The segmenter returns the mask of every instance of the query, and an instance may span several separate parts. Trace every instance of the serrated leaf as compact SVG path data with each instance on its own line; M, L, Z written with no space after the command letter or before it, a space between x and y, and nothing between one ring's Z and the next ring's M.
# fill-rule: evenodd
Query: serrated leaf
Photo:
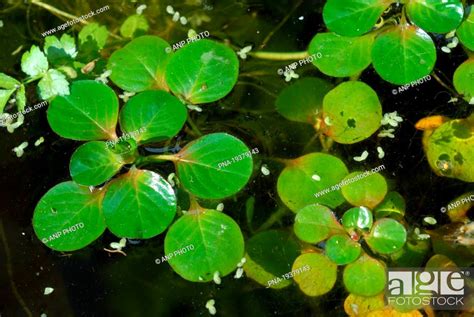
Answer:
M381 34L376 39L372 51L372 59L373 65L378 74L385 80L393 84L400 85L407 84L429 75L433 69L436 61L436 49L432 39L426 32L415 26L403 25L392 28Z
M115 131L118 115L118 99L113 90L109 87L99 82L88 80L75 81L72 85L70 94L66 96L58 96L51 102L47 113L48 121L53 131L63 137L75 140L89 140L112 139L116 137Z
M46 54L49 61L54 64L65 63L73 59L77 56L76 44L74 38L67 34L63 34L59 40L56 36L47 36L45 39L44 50Z
M347 201L354 206L364 206L372 209L383 200L387 192L388 187L385 178L378 173L371 174L367 171L365 172L354 172L346 176L346 177L342 182L347 184L342 187L342 194Z
M327 207L320 205L308 205L297 212L294 225L294 231L297 237L301 240L309 243L316 244L326 239L331 235L338 232L343 232L342 228L335 217L334 213Z
M400 223L395 220L389 218L385 218L377 221L374 225L368 237L365 238L368 244L374 251L382 254L386 254L393 253L398 251L402 248L406 241L407 235L405 228Z
M176 213L176 197L172 187L163 177L154 172L132 168L128 173L113 181L109 184L103 201L103 212L108 229L117 236L138 239L147 239L155 236L163 232L171 223Z
M184 188L191 193L201 198L210 199L217 199L226 197L234 194L241 190L246 184L250 178L253 168L253 163L252 154L244 143L235 137L225 133L214 133L209 134L189 143L176 156L175 163L178 176Z
M59 251L72 251L80 249L86 246L98 238L105 231L105 225L100 206L102 192L91 192L88 187L79 185L71 181L58 184L52 188L41 198L36 207L33 216L33 227L38 238L50 248Z
M95 46L100 50L105 46L108 36L108 31L106 27L94 22L87 25L82 28L78 35L79 42L81 46L85 45L89 42L91 45Z
M123 23L120 28L120 33L123 37L130 38L139 36L144 34L148 31L149 27L149 25L147 19L142 15L135 14L130 16L123 22Z
M299 273L294 273L293 279L298 285L302 292L307 295L313 297L323 295L327 293L333 288L337 278L337 265L327 258L325 255L317 253L306 253L299 256L295 261L291 270ZM306 266L307 270L304 269Z
M239 62L234 51L225 45L210 40L204 39L186 45L173 54L166 68L166 81L173 93L181 96L190 103L197 104L213 102L222 98L228 94L237 82Z
M247 276L262 285L268 287L275 289L280 289L292 285L290 280L282 280L275 284L275 280L285 274L291 271L292 264L298 256L300 252L300 248L297 242L286 231L272 230L268 230L257 234L249 239L246 243L246 261L243 267Z
M142 36L133 40L123 47L112 54L108 61L107 68L113 72L109 78L118 86L124 90L132 92L139 92L151 89L163 89L168 90L164 77L166 65L171 55L166 52L166 48L170 45L158 36Z
M48 61L46 57L42 51L37 46L33 45L30 50L26 52L22 55L21 64L22 71L28 75L34 77L47 71L49 66Z
M371 30L375 25L380 16L393 1L389 0L328 0L323 9L323 18L326 25L332 32L347 36L359 36Z
M313 64L323 73L329 76L338 77L347 77L359 74L371 64L371 52L374 41L375 34L369 34L358 37L347 37L339 35L335 33L318 33L311 41L308 48L309 54L318 54L322 57L313 59Z
M5 90L16 89L20 84L20 82L14 78L5 74L0 72L0 88L7 89Z
M78 147L72 155L69 168L72 179L78 184L90 186L96 186L108 180L118 172L125 162L120 155L115 154L106 144L105 142L94 141L88 142Z
M367 297L374 296L380 293L384 290L386 283L386 273L385 266L377 260L374 259L365 254L356 261L346 266L343 273L343 278L344 284L348 291L353 294Z
M325 205L331 208L335 208L344 202L342 195L339 188L334 188L348 173L347 167L339 158L325 153L310 153L289 162L280 175L278 179L277 188L279 196L288 208L295 212L310 204L320 204Z
M144 143L152 141L160 141L172 138L182 129L187 117L187 110L183 103L177 98L166 92L162 91L145 91L131 98L122 109L120 113L120 123L121 129L125 132L131 132L143 129L144 131L135 138L137 142Z
M338 234L333 236L327 240L325 248L326 254L328 258L338 265L345 265L354 262L361 255L362 249L359 243L353 240L346 234Z
M462 21L464 12L463 5L460 0L445 0L441 1L437 0L412 0L406 3L406 12L411 21L424 30L428 32L441 33L446 33L456 29Z
M49 69L38 83L38 89L40 97L44 100L48 100L58 95L63 96L69 94L69 83L66 78L64 74L54 69Z
M205 210L197 213L193 213L189 212L178 219L170 228L165 238L165 254L174 254L168 261L173 270L186 280L197 282L208 282L213 280L214 275L225 276L234 271L244 255L244 240L238 224L231 218L225 214L214 210ZM179 251L188 246L192 246L194 249L184 253Z
M283 116L289 120L300 122L309 123L314 125L322 107L322 101L325 95L333 86L328 82L319 78L315 78L307 77L299 80L281 91L276 101L276 107L278 112Z
M472 5L465 11L470 13L469 14L459 27L456 32L457 35L462 44L468 48L469 50L474 51L474 5Z
M352 144L363 140L369 137L381 126L382 112L382 107L375 91L365 83L356 81L349 81L341 84L332 90L324 97L323 104L323 116L325 119L324 133L338 143L347 144Z

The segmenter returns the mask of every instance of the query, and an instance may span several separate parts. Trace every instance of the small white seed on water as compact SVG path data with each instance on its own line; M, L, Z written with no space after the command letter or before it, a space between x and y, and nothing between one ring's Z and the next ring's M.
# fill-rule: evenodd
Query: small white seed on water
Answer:
M37 146L38 146L44 142L44 138L42 137L41 137L35 141L34 145Z
M321 179L321 177L319 175L315 174L313 174L312 177L312 179L316 181L320 181Z
M44 295L48 295L52 293L53 293L54 289L55 288L50 287L46 287L44 290Z
M263 164L261 167L261 171L264 176L266 176L270 175L270 170L268 169L266 164Z
M384 158L385 154L384 150L379 146L377 148L378 156L379 160L380 159Z
M224 209L224 205L223 203L219 203L216 207L216 210L222 212Z
M221 284L221 279L219 275L219 273L217 270L215 273L214 271L213 280L214 282L219 285Z
M213 299L209 299L211 300L207 301L205 306L208 310L211 315L215 315L216 313L216 308L214 307L215 303L215 300Z
M363 161L367 158L369 154L368 151L364 151L360 156L357 156L353 158L355 161L359 162Z

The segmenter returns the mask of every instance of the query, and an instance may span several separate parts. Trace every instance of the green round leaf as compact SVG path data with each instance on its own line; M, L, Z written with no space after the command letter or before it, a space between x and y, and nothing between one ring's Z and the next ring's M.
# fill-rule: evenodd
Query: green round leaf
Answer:
M70 173L73 180L78 184L90 186L95 186L103 183L108 180L118 172L125 163L121 156L116 154L107 146L105 142L93 141L84 144L77 148L71 157L70 166Z
M333 86L326 81L319 78L312 78L311 77L301 79L282 90L276 101L276 107L278 112L284 117L289 120L313 124L316 124L316 119L322 107L322 102L325 95L330 91Z
M123 22L123 23L120 28L120 33L123 37L130 38L142 35L146 33L148 31L149 27L148 21L146 19L143 15L135 14L130 16Z
M378 36L375 41L372 51L372 57L373 65L378 74L385 80L393 84L400 85L407 84L429 75L433 69L436 61L436 49L432 39L425 31L414 26L405 25L392 28Z
M141 130L145 131L136 136L136 141L143 143L154 141L160 141L169 139L176 135L183 127L187 117L187 109L177 98L164 91L145 91L131 98L122 109L120 115L120 126L124 132L131 132Z
M346 235L342 235L338 234L333 236L327 241L325 246L326 254L333 262L339 265L345 265L353 262L360 256L361 252L361 248L360 244L352 239Z
M179 153L175 155L175 163L178 176L184 188L191 193L201 198L210 199L217 199L226 197L234 194L241 190L246 184L250 178L253 168L252 154L244 143L235 137L225 133L213 133L202 137L186 145Z
M235 52L226 46L222 44L209 40L204 39L188 44L174 53L166 69L166 81L173 93L181 96L190 103L196 104L213 102L222 98L228 94L237 82L239 63Z
M314 244L318 243L328 238L333 233L343 231L333 212L327 207L320 205L309 205L299 210L295 218L294 231L298 238L303 241Z
M474 160L474 133L472 128L473 124L469 119L457 119L445 123L434 131L425 143L425 150L428 162L435 173L441 176L459 179L468 182L474 182L474 167L472 163Z
M355 207L350 209L345 212L343 216L341 221L343 225L346 230L355 230L353 229L362 230L370 230L373 224L373 219L372 212L367 208L362 206L360 207Z
M325 255L317 253L306 253L299 256L295 261L292 269L294 282L295 281L303 293L309 296L320 296L329 292L333 287L337 278L337 265L327 258Z
M363 140L369 137L381 126L382 112L382 108L377 95L371 87L364 83L356 81L349 81L339 85L328 93L325 97L323 103L323 115L325 119L325 127L324 132L336 142L344 144L352 144Z
M407 233L404 227L400 223L395 220L389 218L385 218L377 221L374 225L369 235L366 239L369 246L376 252L383 254L387 254L395 252L400 250L404 246L407 237Z
M466 61L457 68L454 74L453 83L455 88L459 93L463 95L464 99L470 103L474 99L474 57Z
M371 52L374 41L375 34L369 34L359 37L347 37L332 33L318 33L310 42L308 49L308 54L320 54L321 57L313 60L313 64L323 73L329 76L338 77L347 77L359 74L371 64Z
M348 291L353 294L367 297L376 295L382 292L386 284L386 274L384 265L378 261L366 255L362 255L357 261L346 266L343 273L343 278L344 284Z
M176 198L172 187L165 179L158 174L151 171L143 170L139 170L132 168L128 173L113 181L109 184L103 202L103 211L108 229L114 234L120 237L140 239L145 239L153 237L163 232L171 223L176 213Z
M365 206L372 209L383 200L387 192L387 184L384 177L377 173L372 174L368 171L364 172L354 172L345 177L342 183L347 185L342 186L342 194L347 201L354 206Z
M382 14L393 1L389 0L328 0L325 5L323 11L323 18L326 25L330 31L346 36L359 36L371 30L374 26Z
M187 213L177 220L170 228L165 238L165 254L174 254L168 262L174 270L182 277L187 280L195 282L208 282L213 280L214 275L217 271L220 276L225 276L234 270L244 255L244 240L238 224L230 217L220 212L213 210L205 210L204 212L196 213ZM179 251L188 246L193 246L193 250L180 255Z
M462 44L468 48L469 50L474 51L474 5L471 5L468 10L469 14L467 18L465 19L457 30L456 33L458 37Z
M132 92L138 92L151 89L168 89L164 79L166 66L170 56L166 51L169 46L169 44L158 36L142 36L133 40L122 48L114 52L110 57L107 66L108 69L112 71L110 78L116 85L124 90Z
M40 199L35 209L33 217L33 226L35 233L40 240L50 248L59 251L72 251L80 249L86 246L98 238L105 231L105 224L101 212L101 208L100 204L102 196L100 192L91 192L88 187L78 185L71 181L61 183L53 187Z
M115 131L117 122L119 105L117 97L111 88L101 83L90 80L81 80L73 83L71 87L71 93L66 96L57 96L51 103L47 112L47 118L50 125L54 132L63 137L75 140L91 140L110 139L116 136Z
M424 30L428 32L441 33L447 33L457 28L462 21L464 12L463 5L460 0L445 0L441 1L437 0L410 0L406 6L407 14L411 21Z
M404 198L397 192L392 191L388 192L383 201L374 208L374 214L377 219L385 217L399 218L403 218L405 213L406 206Z
M288 208L295 212L310 204L320 204L335 208L345 201L337 185L348 173L347 167L339 158L325 153L310 153L289 162L280 175L277 184L277 188L279 196Z
M82 28L78 35L79 42L82 47L87 44L96 48L100 50L105 46L108 36L108 31L106 27L94 22L87 25Z
M243 267L247 276L262 285L270 288L279 289L289 286L292 281L282 278L283 275L291 271L292 264L300 253L300 247L293 237L284 231L274 230L269 230L257 234L248 240L246 244L246 261Z

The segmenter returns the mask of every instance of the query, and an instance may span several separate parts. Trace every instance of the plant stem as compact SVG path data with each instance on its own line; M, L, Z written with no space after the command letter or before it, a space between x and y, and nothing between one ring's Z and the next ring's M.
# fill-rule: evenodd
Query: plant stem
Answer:
M156 155L146 156L147 159L148 157L150 161L160 160L161 161L172 161L174 162L180 160L180 158L174 155L164 154Z
M258 52L250 52L249 55L256 58L262 59L279 61L294 60L298 60L306 58L309 56L307 51L297 52L276 52L260 51Z
M286 207L282 206L267 219L256 231L257 232L259 232L268 229L274 225L272 224L274 224L279 221L288 213L288 209Z
M199 129L192 119L190 115L188 115L187 121L189 125L190 126L192 131L198 136L202 136L203 134Z
M441 78L440 77L436 75L435 71L433 71L432 75L439 84L445 88L452 94L455 96L459 96L459 94L453 89L443 82Z

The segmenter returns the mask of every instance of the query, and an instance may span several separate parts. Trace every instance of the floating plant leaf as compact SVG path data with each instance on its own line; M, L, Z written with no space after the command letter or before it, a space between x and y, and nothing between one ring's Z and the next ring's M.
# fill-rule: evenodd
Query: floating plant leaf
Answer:
M332 234L339 232L343 232L343 230L335 217L334 213L327 207L320 205L308 205L297 212L294 225L294 232L299 239L306 242L314 244L318 243L328 238Z
M323 18L326 25L330 30L339 34L347 36L359 36L371 30L375 25L377 21L385 10L394 1L390 0L328 0L325 5L323 11Z
M220 212L213 210L206 210L196 213L189 212L178 219L171 227L165 237L165 254L174 254L168 261L172 268L182 277L187 280L195 282L208 282L213 280L214 275L225 276L234 270L244 255L244 240L238 224L229 216ZM188 246L193 246L194 249L182 254L176 253Z
M306 123L315 124L318 115L321 111L323 99L327 92L329 92L333 86L328 82L319 78L306 77L299 80L282 90L276 101L276 107L278 112L284 117L289 120Z
M160 141L172 138L182 129L187 117L187 111L185 106L175 97L164 91L145 91L131 98L122 109L120 115L120 126L124 132L133 132L141 129L145 131L139 134L135 138L137 142L145 143L151 141Z
M17 89L15 97L18 111L22 111L25 109L26 105L26 93L24 84L20 84L22 85L19 85L18 89Z
M38 238L49 247L58 251L72 251L80 249L86 246L98 238L105 231L105 225L100 206L102 196L102 192L91 192L88 187L79 185L71 181L58 184L49 190L39 201L35 209L33 217L33 227Z
M383 201L375 207L373 211L376 218L390 217L395 218L403 218L405 212L406 206L404 198L397 192L392 191L388 192Z
M84 144L77 148L71 157L70 166L70 173L73 180L77 183L82 185L93 186L99 185L108 180L118 172L125 162L120 155L115 154L106 144L105 142L93 141Z
M326 254L333 262L339 265L345 265L351 263L357 259L360 255L362 250L360 245L358 242L354 241L346 234L337 234L328 239L325 246Z
M65 63L71 60L76 57L77 53L75 41L73 37L67 34L63 34L59 40L56 36L48 36L45 38L44 51L47 56L48 61L54 64L60 64Z
M342 194L347 201L354 206L364 206L372 209L383 200L387 192L387 184L384 177L378 173L371 174L367 171L365 172L354 172L346 176L342 183L347 182L347 185L342 186Z
M204 136L187 144L178 154L176 154L174 159L179 179L186 190L200 198L213 199L223 198L234 194L241 190L248 181L252 173L253 167L253 162L251 153L245 144L235 137L225 133L212 133Z
M225 45L209 40L204 39L188 44L174 53L166 69L166 81L173 93L181 96L190 103L197 104L213 102L222 98L228 94L237 82L239 63L235 52Z
M462 23L456 32L457 36L463 45L467 47L469 50L474 51L474 5L471 5L468 10L470 12L468 16Z
M15 89L19 84L20 86L20 82L14 78L3 73L0 73L0 88L9 89Z
M353 229L362 230L370 230L373 224L373 219L372 212L367 208L362 206L360 207L355 207L350 209L345 212L343 216L341 221L343 225L346 230L355 230Z
M349 317L358 317L363 316L367 317L367 314L375 310L384 308L385 306L384 298L383 294L376 295L371 297L359 296L353 294L349 294L347 298L345 299L344 304L344 309L346 313ZM389 317L394 317L393 315ZM384 316L377 316L382 317ZM374 316L372 317L378 317Z
M345 202L337 185L348 173L347 167L339 158L325 153L311 153L290 161L281 173L278 179L277 188L279 196L288 208L295 212L308 205L317 203L334 208Z
M264 286L276 289L280 289L291 285L291 281L281 277L291 271L291 266L300 253L300 248L297 242L287 232L278 230L269 230L257 234L248 240L246 244L246 261L244 265L244 269L247 276Z
M441 1L437 0L412 0L407 2L406 7L407 14L411 21L424 30L428 32L441 33L446 33L456 29L462 21L464 12L463 5L460 0L445 0Z
M317 253L306 253L299 256L295 261L292 268L294 281L296 282L303 293L312 297L324 295L332 289L337 279L337 265L327 258L325 255Z
M365 238L369 246L376 252L383 254L387 254L392 253L398 251L402 248L406 241L407 235L405 228L397 221L389 218L385 218L377 221L374 225L368 237Z
M70 94L66 96L57 96L51 103L48 109L47 116L50 125L54 132L63 137L75 140L94 140L114 138L116 125L118 116L118 99L113 90L109 87L101 83L90 80L77 81L72 84Z
M78 35L79 42L81 46L85 45L88 43L93 43L93 46L100 50L105 46L108 36L108 31L106 27L94 22L87 25L82 28Z
M44 54L37 46L33 45L30 50L26 52L22 55L21 62L21 68L23 72L32 77L37 76L47 71L49 65L46 57Z
M474 160L474 125L467 119L456 119L443 124L430 135L424 146L428 162L433 170L437 175L459 179L468 182L474 182L474 167L472 163Z
M347 77L356 75L360 73L370 65L371 61L371 51L374 41L375 34L369 34L359 37L347 37L339 35L335 33L318 33L311 41L308 48L309 54L320 54L321 57L313 60L313 64L323 73L329 76L338 77Z
M11 96L15 91L15 89L0 89L0 113L2 113L4 109L4 108Z
M341 84L329 92L325 97L323 103L323 115L326 124L324 132L336 142L344 144L352 144L364 140L373 134L381 126L382 112L382 108L377 95L371 87L364 83L356 81L350 81Z
M144 170L139 170L133 167L128 173L113 181L109 184L103 201L103 212L108 229L114 234L120 237L124 237L136 239L145 239L153 237L163 232L171 223L176 213L176 197L172 187L165 179L155 172Z
M146 19L143 15L135 14L130 16L123 22L123 23L120 28L120 33L123 37L130 38L142 35L146 33L148 31L149 27L148 21Z
M466 61L457 68L454 74L453 83L455 88L459 93L463 95L464 99L470 103L474 99L474 57Z
M380 262L364 254L356 261L346 266L343 273L343 278L344 284L348 291L353 294L368 297L377 295L383 291L386 283L386 274L384 265Z
M44 100L48 100L58 95L63 96L69 94L69 83L67 80L65 75L55 69L49 69L44 75L38 84L38 90L40 97Z
M436 49L432 39L425 31L414 26L406 25L403 25L391 28L377 37L372 50L372 57L373 65L378 74L385 80L393 84L400 85L407 84L429 75L433 69L436 61Z
M124 90L132 92L138 92L151 89L168 89L164 79L166 66L170 56L165 50L170 45L158 36L142 36L133 40L122 48L117 50L110 56L107 67L112 73L110 77L115 84Z

